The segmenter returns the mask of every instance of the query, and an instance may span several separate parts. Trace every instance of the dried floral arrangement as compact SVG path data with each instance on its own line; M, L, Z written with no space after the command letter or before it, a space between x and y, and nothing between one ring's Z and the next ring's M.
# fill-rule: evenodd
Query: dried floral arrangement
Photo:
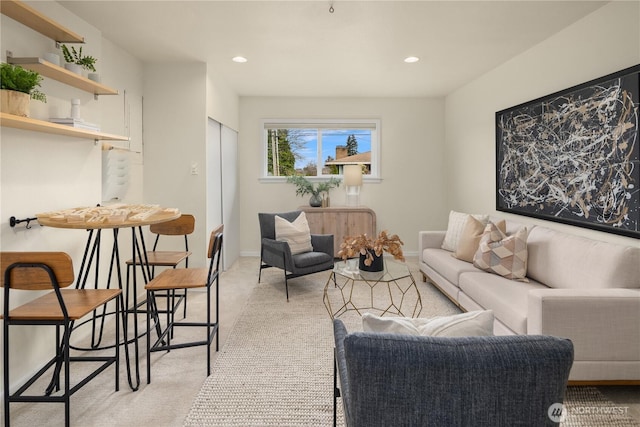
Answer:
M400 261L405 261L401 247L404 243L396 234L390 235L386 230L381 232L375 240L364 234L356 236L350 236L346 237L341 245L338 254L343 260L354 257L357 255L365 255L364 265L370 266L373 261L373 253L377 256L381 256L383 252L387 252Z

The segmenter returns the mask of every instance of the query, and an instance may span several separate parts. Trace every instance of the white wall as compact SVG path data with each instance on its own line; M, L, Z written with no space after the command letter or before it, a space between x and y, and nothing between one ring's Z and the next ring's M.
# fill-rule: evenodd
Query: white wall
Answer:
M308 197L303 198L295 196L295 186L287 183L265 183L259 182L263 148L261 120L268 118L294 119L299 118L341 119L346 118L376 118L381 120L381 167L382 183L364 183L361 192L361 203L376 211L378 231L386 229L399 235L404 241L404 249L407 254L416 254L418 231L439 226L448 209L445 205L446 188L442 185L444 132L444 101L440 99L406 98L299 98L277 97L240 97L239 177L241 216L241 254L246 255L259 255L260 239L257 213L262 212L284 212L308 204ZM332 206L345 205L344 190L342 186L330 192Z
M144 68L144 165L144 202L178 208L181 212L193 214L197 220L195 230L190 240L190 248L193 253L190 259L190 266L205 266L208 236L206 228L206 146L207 116L206 112L207 78L206 63L176 63L146 64ZM194 163L197 169L197 174L191 174L191 168Z
M446 142L445 151L446 165L444 179L449 189L447 204L452 209L467 212L495 212L495 112L608 74L640 63L640 2L611 2L588 16L446 97ZM500 213L520 221L534 223L601 240L613 241L625 244L638 244L637 240L597 231L519 216ZM446 218L441 218L441 225L446 225Z
M28 231L22 224L10 229L8 220L11 215L20 218L31 217L38 213L77 206L90 206L101 202L101 144L95 145L93 140L66 137L1 127L0 132L0 245L1 251L36 251L51 250L68 252L72 257L77 275L87 234L84 230L69 230L41 227L36 224ZM29 2L33 7L85 37L83 52L99 59L96 66L102 77L102 82L121 91L125 88L136 93L142 93L141 63L103 39L100 32L54 2ZM70 100L78 97L81 101L81 117L90 122L100 124L105 132L121 134L121 130L114 127L112 117L122 115L122 96L102 96L95 100L93 95L45 77L41 88L49 101L45 104L32 100L31 117L46 120L51 117L68 117L70 109ZM28 336L12 333L12 384L20 383L50 355L54 347L51 329L44 329ZM5 62L5 50L11 50L16 57L42 56L46 52L56 52L55 42L1 14L1 30L0 51ZM140 179L134 176L130 190L132 198L141 193L142 185ZM104 233L103 248L111 245L109 233ZM17 305L23 303L28 297L20 296L11 302ZM128 256L126 240L123 240L123 257Z
M207 78L207 116L235 131L239 131L239 96L222 80L218 77L213 69L208 69Z

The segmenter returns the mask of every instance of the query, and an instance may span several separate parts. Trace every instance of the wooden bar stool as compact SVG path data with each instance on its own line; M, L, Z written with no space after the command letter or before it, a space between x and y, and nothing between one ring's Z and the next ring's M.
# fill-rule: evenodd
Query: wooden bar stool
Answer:
M146 283L155 277L155 267L164 267L177 268L183 261L185 268L188 268L189 257L192 251L189 251L188 236L194 232L195 226L195 217L190 214L183 214L175 220L150 225L150 231L155 234L155 240L151 251L146 251L144 255L140 254L136 261L146 260L146 266L142 266L143 275ZM159 250L160 236L166 236L183 237L184 243L184 250L176 251ZM169 305L169 300L172 307L184 302L183 316L186 316L186 301L187 295L185 290L183 294L176 295L174 290L167 294L167 305ZM129 280L130 269L133 264L133 259L126 260L127 268L127 284ZM167 238L163 238L163 243L166 243Z
M146 285L147 297L147 383L150 383L151 375L151 352L198 346L207 346L207 376L210 376L211 366L210 360L211 350L211 344L215 335L216 341L216 351L218 351L219 343L218 331L219 327L219 267L222 248L223 234L223 224L211 232L208 249L209 268L181 268L164 270ZM207 298L206 321L200 322L174 321L173 313L167 317L167 324L153 345L151 345L152 312L155 305L154 301L156 292L172 291L180 289L186 290L195 288L206 288ZM173 328L182 326L191 327L200 327L206 329L206 335L204 340L175 343L171 344ZM211 320L211 288L215 283L215 320ZM175 311L176 307L171 310Z
M10 402L57 402L65 404L65 425L69 427L70 411L70 397L82 387L111 365L115 363L115 390L119 391L119 346L120 340L119 329L121 289L64 289L74 282L74 272L71 258L64 252L1 252L0 257L0 268L3 274L4 300L4 338L3 342L4 360L3 368L4 376L4 416L5 426L10 426ZM41 369L14 392L10 394L10 332L10 325L56 326L56 347L55 356ZM70 356L70 337L74 321L79 320L111 301L115 301L115 351L113 356ZM56 392L60 390L60 374L63 369L64 381L64 391L62 395L24 395L34 383L54 366L53 382ZM10 309L10 289L33 291L54 290L16 308ZM72 387L70 380L70 362L102 362L93 371Z

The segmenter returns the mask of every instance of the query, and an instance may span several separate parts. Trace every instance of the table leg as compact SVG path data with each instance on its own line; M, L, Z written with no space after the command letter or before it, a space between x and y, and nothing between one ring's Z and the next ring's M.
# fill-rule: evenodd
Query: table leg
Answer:
M129 307L129 289L127 288L127 299L124 311L124 317L125 351L125 355L127 367L128 382L132 390L137 390L140 384L139 361L138 328L137 310L138 306L137 299L137 284L136 265L138 259L142 260L136 234L135 227L132 227L132 286L132 294L133 302L131 310ZM134 336L132 340L134 344L135 376L135 383L132 377L130 356L129 351L128 328L128 318L131 311L133 312L133 322ZM143 276L145 273L144 268L142 268ZM140 233L142 239L142 231ZM139 258L136 258L137 253ZM129 283L127 279L127 286Z
M139 358L139 345L138 308L142 303L138 303L136 266L140 266L143 274L144 283L148 283L151 277L151 272L148 261L146 247L142 227L137 227L138 233L136 235L136 227L132 227L132 249L131 282L131 289L129 289L129 276L127 276L127 285L126 300L123 321L125 336L125 355L127 366L127 371L129 384L133 391L138 390L140 383ZM134 347L135 378L132 377L128 335L128 320L129 314L133 314L133 332L134 336L132 340ZM160 326L157 308L152 300L150 316L156 324L156 331L159 337L162 332ZM133 303L129 306L129 291L131 291Z

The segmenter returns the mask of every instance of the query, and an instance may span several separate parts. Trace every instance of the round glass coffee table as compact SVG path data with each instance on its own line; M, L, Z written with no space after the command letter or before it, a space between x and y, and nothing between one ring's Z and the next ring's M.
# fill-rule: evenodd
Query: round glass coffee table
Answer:
M336 262L324 289L323 300L326 308L332 319L340 316L349 311L354 311L361 316L363 312L369 312L380 316L389 315L405 317L417 317L422 309L422 301L415 281L406 263L384 258L384 270L379 272L369 272L357 270L350 270L346 261Z

